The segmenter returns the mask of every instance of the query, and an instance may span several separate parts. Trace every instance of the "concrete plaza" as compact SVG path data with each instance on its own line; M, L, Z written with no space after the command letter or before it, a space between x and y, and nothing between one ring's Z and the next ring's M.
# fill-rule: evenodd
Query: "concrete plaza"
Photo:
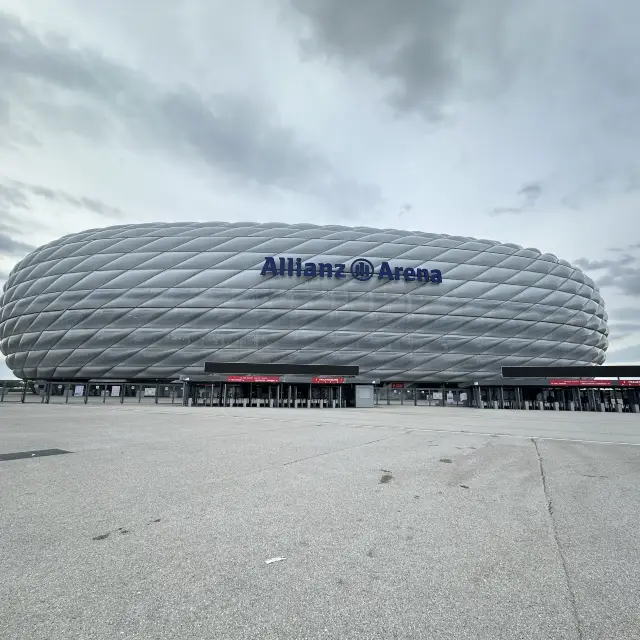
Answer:
M58 448L72 453L0 460L0 636L3 640L106 639L428 639L639 639L640 635L640 418L631 414L501 411L395 406L363 410L224 409L123 405L25 405L0 403L0 455Z

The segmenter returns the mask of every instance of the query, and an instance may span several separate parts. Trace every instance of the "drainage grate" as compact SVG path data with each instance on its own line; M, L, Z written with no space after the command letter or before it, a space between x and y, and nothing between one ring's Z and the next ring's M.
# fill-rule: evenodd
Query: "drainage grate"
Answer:
M38 457L59 455L72 453L72 452L59 449L44 449L46 450L25 451L12 453L0 454L0 462L21 459L25 459Z

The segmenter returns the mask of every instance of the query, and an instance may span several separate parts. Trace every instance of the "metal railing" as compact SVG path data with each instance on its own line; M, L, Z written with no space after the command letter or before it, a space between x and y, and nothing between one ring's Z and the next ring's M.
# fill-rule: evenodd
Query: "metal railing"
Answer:
M47 404L134 404L183 404L184 385L180 383L92 382L24 382L18 379L10 381L0 381L0 403L10 402L28 404L36 403Z

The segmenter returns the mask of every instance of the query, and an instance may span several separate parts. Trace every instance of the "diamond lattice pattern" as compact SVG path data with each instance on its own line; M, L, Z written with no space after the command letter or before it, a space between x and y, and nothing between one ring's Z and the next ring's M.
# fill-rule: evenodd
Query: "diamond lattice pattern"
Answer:
M398 230L328 226L213 222L116 226L69 235L36 250L16 265L6 282L0 300L0 349L17 377L54 379L85 378L164 378L202 373L205 360L314 364L357 364L363 374L384 380L479 381L497 377L504 365L549 365L602 364L608 344L608 328L603 299L593 281L568 262L530 248L470 238ZM405 267L441 269L444 281L440 284L398 281L260 276L265 256L301 257L305 261L351 263L357 256L369 259L377 269L382 261Z

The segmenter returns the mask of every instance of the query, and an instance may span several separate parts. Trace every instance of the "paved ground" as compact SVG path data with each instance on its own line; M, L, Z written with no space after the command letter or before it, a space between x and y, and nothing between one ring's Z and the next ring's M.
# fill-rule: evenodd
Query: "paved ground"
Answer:
M640 418L634 415L521 412L386 406L370 410L190 409L167 407L0 405L0 454L57 447L73 454L0 461L0 639L151 639L391 639L640 639Z

